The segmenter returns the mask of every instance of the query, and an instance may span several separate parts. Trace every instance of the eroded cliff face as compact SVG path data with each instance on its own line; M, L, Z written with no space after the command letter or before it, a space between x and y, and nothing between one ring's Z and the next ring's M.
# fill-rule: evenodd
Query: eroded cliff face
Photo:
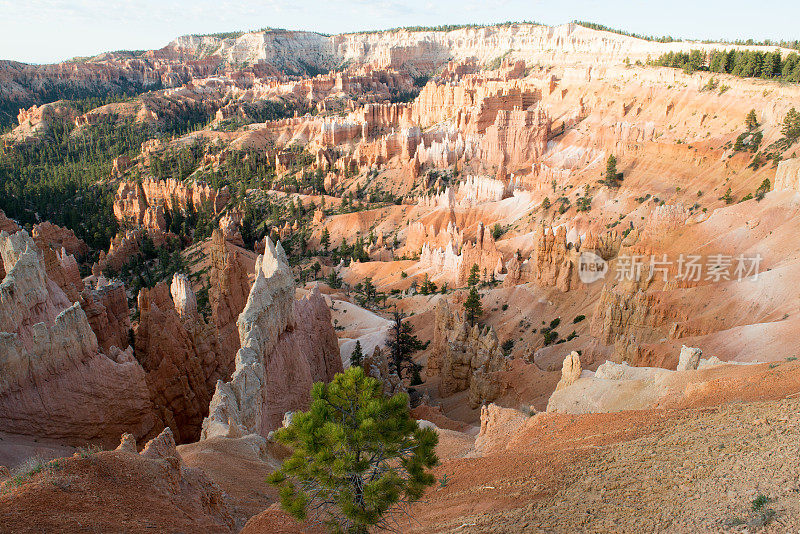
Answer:
M658 56L665 51L686 50L693 48L710 48L710 44L676 42L667 44L641 40L613 33L595 31L573 23L553 27L522 23L478 28L466 28L445 32L416 32L403 30L363 34L345 34L331 37L337 54L344 59L386 67L403 68L419 72L429 72L453 60L460 61L473 59L480 63L486 63L504 56L510 61L522 59L532 63L585 64L622 64L627 57L632 62Z
M514 254L506 264L507 275L503 281L504 287L512 287L519 284L533 283L542 288L554 287L563 292L585 286L580 279L580 261L581 253L586 252L594 254L605 260L613 259L619 251L621 239L615 232L607 232L599 236L590 230L581 236L575 229L568 230L564 225L556 228L542 226L533 233L532 240L536 245L527 259Z
M461 263L456 282L459 287L466 285L472 269L477 264L481 280L487 282L492 280L503 271L503 255L498 249L489 229L480 222L476 232L476 239L474 243L470 241L464 244L461 251Z
M199 438L202 421L208 412L208 407L216 382L228 378L230 371L219 354L219 343L216 330L207 324L197 312L195 296L185 276L175 274L170 288L164 283L160 283L150 290L144 289L139 292L138 303L140 318L134 330L135 356L145 370L150 396L162 419L171 429L179 442L195 441Z
M234 358L241 345L240 344L237 320L246 305L250 289L250 285L248 273L240 258L239 253L235 247L227 243L222 231L214 230L212 236L209 296L213 323L218 330L220 342L220 356L231 373L234 367Z
M5 213L0 209L0 232L5 232L9 234L13 234L20 230L20 229L16 222L6 217ZM4 278L6 273L4 266L2 261L0 261L0 279Z
M317 69L330 69L341 63L371 66L375 68L405 69L417 73L429 73L453 60L475 59L479 64L492 61L511 51L511 59L524 59L530 61L555 61L571 63L591 62L622 63L625 58L644 60L649 53L655 55L664 46L615 34L590 30L574 24L552 27L529 24L512 24L482 28L467 28L450 31L410 31L402 30L371 33L353 33L327 37L316 33L279 30L252 32L225 39L211 36L184 36L173 41L163 49L147 54L157 58L193 60L213 59L231 64L257 64L262 71L302 73L311 65ZM686 48L682 43L676 43L672 48Z
M800 158L793 158L785 161L781 161L778 165L776 172L773 189L778 191L783 190L800 191Z
M45 269L48 276L51 279L63 290L71 302L79 300L79 294L84 290L84 283L80 275L79 267L75 258L72 254L68 254L64 248L55 248L42 240L37 240L36 243L43 257Z
M173 57L192 60L210 58L231 64L261 64L262 69L266 67L274 72L285 72L295 74L305 74L308 69L330 70L337 65L337 59L334 55L332 45L328 37L314 32L276 30L261 31L244 33L240 36L222 39L212 36L183 36L174 40L164 48L153 53L156 57Z
M74 231L45 221L33 227L33 239L42 249L44 244L55 249L62 249L67 253L79 257L85 256L89 251L89 246L75 235Z
M503 255L498 249L489 229L485 228L482 222L477 227L475 241L468 240L459 247L458 243L462 238L462 234L450 229L455 227L448 226L448 231L437 235L438 240L447 243L441 248L432 248L427 241L423 241L419 262L419 268L431 272L434 279L447 283L452 287L460 287L465 286L474 265L478 266L480 280L488 282L494 279L504 271Z
M103 351L108 351L112 346L119 347L127 347L132 343L130 313L124 284L119 281L107 281L101 277L95 288L87 288L81 293L79 301Z
M42 258L33 240L23 230L14 234L0 233L0 253L7 273L0 287L0 406L0 429L6 432L63 440L78 443L89 439L111 444L123 432L130 432L139 438L147 436L160 423L147 394L144 371L131 353L112 346L107 352L101 351L86 315L78 303L71 305L58 285L47 277Z
M504 392L504 385L498 373L507 368L506 356L501 351L495 331L490 327L484 329L477 325L471 326L452 310L445 300L441 300L436 309L432 351L428 361L427 376L440 376L439 392L444 398L460 391L469 390L469 402L473 408L497 398Z
M579 65L621 65L627 59L631 62L659 56L663 52L701 48L710 49L713 45L694 42L659 43L586 28L576 24L565 24L553 27L522 23L445 31L414 31L400 30L371 33L356 33L327 36L312 32L277 30L256 31L230 37L188 35L177 38L161 49L138 54L115 52L102 54L83 62L69 62L53 65L27 65L10 61L0 62L0 96L29 101L45 88L47 81L72 90L118 90L131 87L142 89L158 84L168 87L175 87L195 79L233 71L233 64L248 67L250 76L273 76L328 71L341 64L384 69L407 70L415 74L428 74L440 68L446 68L446 73L458 73L464 71L447 65L452 61L459 63L469 60L477 64L485 64L502 57L512 67L519 59L531 63ZM518 69L506 69L506 76L519 76Z
M256 277L245 307L238 320L241 347L236 354L236 367L229 382L218 381L208 416L203 422L203 439L218 435L236 435L242 432L264 435L281 425L285 412L307 408L311 386L315 380L329 381L335 373L343 370L328 306L316 288L308 297L295 302L294 281L284 252L280 244L276 246L266 237L264 254L256 261Z
M76 62L66 62L48 65L32 65L9 61L0 61L0 98L13 102L18 102L20 109L35 104L43 104L20 115L20 124L42 124L37 121L42 115L56 111L41 101L50 95L55 88L64 93L135 92L141 92L158 85L173 87L186 82L195 77L204 77L213 74L218 66L216 61L197 61L189 63L143 56L137 57L125 52L102 54L88 61ZM74 120L79 114L73 109L67 117Z

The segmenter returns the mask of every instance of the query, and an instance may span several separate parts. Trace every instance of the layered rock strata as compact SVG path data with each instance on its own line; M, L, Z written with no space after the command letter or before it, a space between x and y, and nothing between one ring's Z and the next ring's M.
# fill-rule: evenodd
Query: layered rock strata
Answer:
M71 304L57 284L47 277L42 258L34 242L23 230L13 235L0 232L0 253L7 273L0 287L0 431L62 440L77 443L93 440L111 444L122 432L130 432L138 438L145 437L161 423L148 396L144 370L134 358L130 350L122 351L114 345L102 352L85 313L78 303Z

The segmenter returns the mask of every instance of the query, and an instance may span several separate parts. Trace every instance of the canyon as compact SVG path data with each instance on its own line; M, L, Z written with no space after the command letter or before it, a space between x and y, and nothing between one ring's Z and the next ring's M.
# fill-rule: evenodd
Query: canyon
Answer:
M46 220L43 208L30 224L16 197L0 216L0 519L16 532L51 530L61 521L67 531L137 529L137 518L156 528L250 533L315 531L280 510L278 492L263 481L289 454L274 434L309 406L313 384L329 382L358 360L387 396L406 392L413 417L439 434L437 482L398 524L402 532L484 532L621 530L731 530L741 522L753 530L798 526L795 432L797 423L800 256L800 144L785 125L800 102L800 85L782 81L657 66L649 61L667 53L721 50L773 52L775 47L642 39L572 23L558 26L512 23L441 31L404 29L328 36L313 32L267 30L222 36L182 36L156 51L110 53L51 66L0 62L0 100L19 106L16 125L1 137L8 154L46 147L63 129L76 144L102 130L144 132L143 141L108 154L103 176L84 191L103 191L112 237L99 249L85 224ZM128 90L128 97L85 110L72 99L49 98L51 88L109 95ZM396 354L396 323L418 338L405 374ZM99 494L109 518L78 509ZM763 495L773 516L749 506ZM768 461L757 457L758 442L772 447ZM682 496L686 514L677 509L671 490ZM25 524L26 509L37 509L37 520ZM143 488L134 495L119 476Z

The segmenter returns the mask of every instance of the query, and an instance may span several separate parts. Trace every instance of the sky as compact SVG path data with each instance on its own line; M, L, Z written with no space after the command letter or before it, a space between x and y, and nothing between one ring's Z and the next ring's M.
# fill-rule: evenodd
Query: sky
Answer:
M51 63L78 56L92 56L104 51L158 49L179 35L256 29L268 27L316 31L329 34L403 26L501 22L529 20L554 25L576 20L586 20L640 34L665 35L690 39L800 39L800 2L796 0L671 0L667 1L621 0L327 0L323 2L293 0L0 0L0 58L32 63Z

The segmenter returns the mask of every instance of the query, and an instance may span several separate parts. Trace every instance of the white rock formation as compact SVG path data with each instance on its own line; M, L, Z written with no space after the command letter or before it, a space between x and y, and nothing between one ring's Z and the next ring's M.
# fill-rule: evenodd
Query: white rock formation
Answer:
M266 237L264 255L258 257L256 264L256 277L243 312L239 316L238 323L241 346L236 355L234 372L229 382L218 381L207 418L203 421L202 438L206 439L218 435L229 436L233 433L252 433L267 436L269 431L279 427L286 412L304 409L307 405L311 385L316 380L329 381L342 367L336 337L331 322L329 308L316 288L307 299L295 302L294 280L284 251L279 242L276 246Z
M683 398L692 387L704 379L698 370L719 365L733 365L733 362L723 362L715 357L708 359L700 359L701 349L683 347L678 371L661 368L631 366L624 362L619 364L608 360L599 366L596 372L582 371L579 376L568 385L561 387L561 382L549 399L547 412L573 413L577 414L649 409L657 407L666 399L677 400ZM565 361L562 376L576 377L574 364L570 354Z
M176 273L173 278L170 288L170 292L178 315L183 319L195 316L197 313L197 303L195 294L191 287L189 280L185 275Z
M580 356L576 351L572 351L563 361L561 378L556 387L556 391L558 391L573 384L581 375L581 365Z
M773 189L777 191L783 190L800 191L800 157L779 162L777 167Z
M459 186L458 191L459 201L464 205L473 206L482 202L493 202L502 200L506 190L505 184L499 180L485 176L473 176L469 175Z
M683 345L679 357L679 362L677 366L677 371L696 370L699 365L702 352L699 348L691 348Z

